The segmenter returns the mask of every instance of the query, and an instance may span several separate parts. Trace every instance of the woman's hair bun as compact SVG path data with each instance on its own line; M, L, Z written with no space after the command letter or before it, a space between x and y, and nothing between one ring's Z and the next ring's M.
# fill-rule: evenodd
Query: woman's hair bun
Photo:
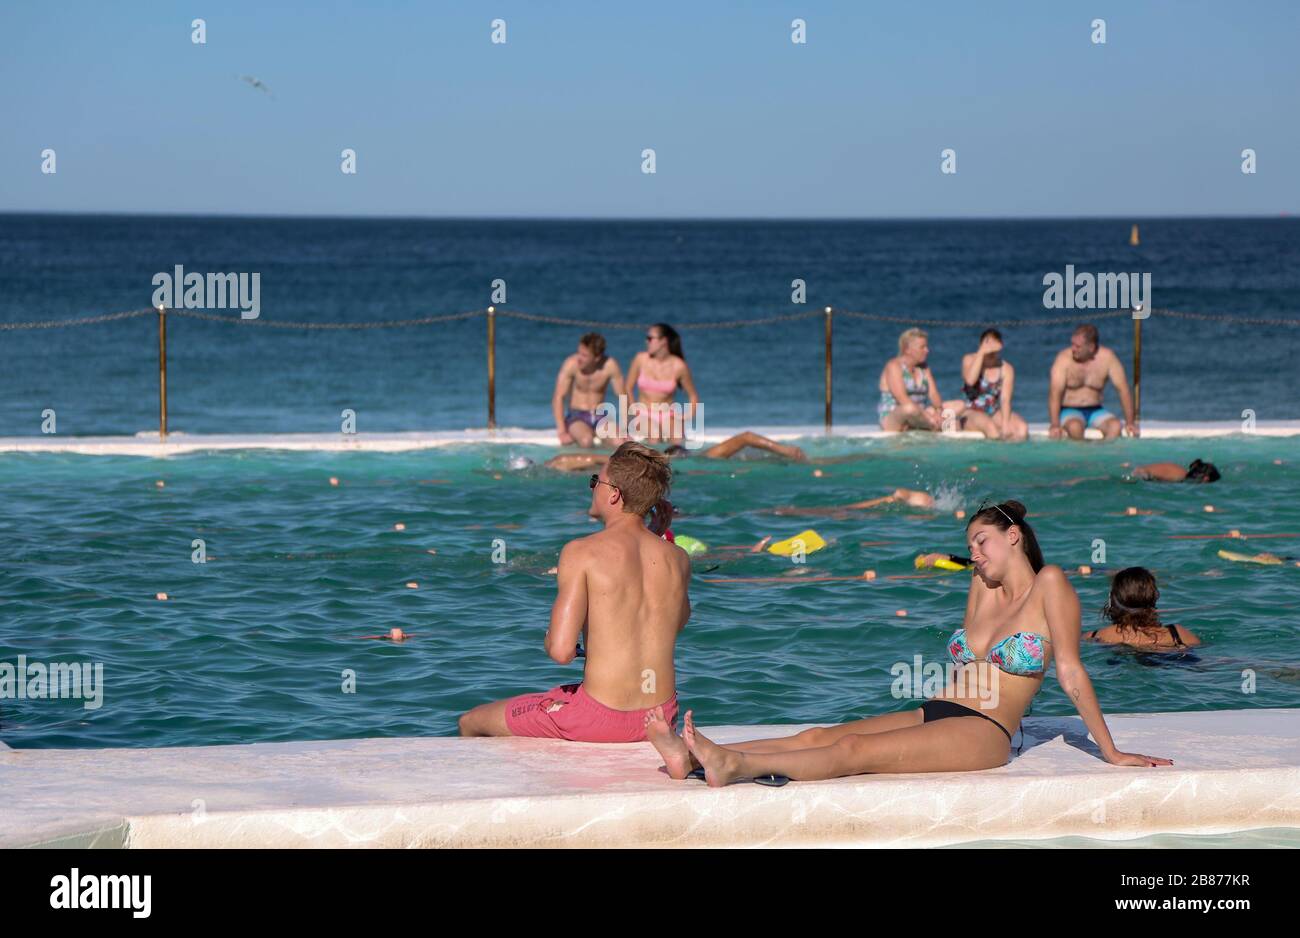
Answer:
M1009 500L1004 502L1002 507L1011 515L1018 520L1023 520L1026 516L1026 508L1022 503L1016 500Z

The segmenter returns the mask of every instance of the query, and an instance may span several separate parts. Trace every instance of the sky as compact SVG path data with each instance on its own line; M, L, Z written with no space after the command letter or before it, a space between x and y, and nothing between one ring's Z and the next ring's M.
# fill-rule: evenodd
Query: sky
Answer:
M0 5L0 212L72 212L495 217L761 217L840 218L1275 215L1300 212L1300 3L1088 0L961 2L506 2L243 3L5 0ZM356 151L356 174L340 171L345 147ZM790 42L795 18L806 21L806 44ZM1245 148L1256 152L1257 173L1240 172ZM505 20L505 43L492 43L492 20ZM206 43L191 41L196 16L206 23ZM940 171L945 149L955 150L955 174ZM1095 19L1105 20L1106 43L1093 43ZM56 173L41 172L46 149L54 150ZM655 173L642 172L646 148L655 150Z

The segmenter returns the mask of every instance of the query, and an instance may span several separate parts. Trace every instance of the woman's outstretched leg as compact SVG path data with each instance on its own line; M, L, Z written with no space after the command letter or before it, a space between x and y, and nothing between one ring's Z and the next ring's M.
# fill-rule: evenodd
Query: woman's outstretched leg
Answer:
M1011 749L1004 733L977 717L954 718L878 733L844 735L831 745L783 752L743 752L711 742L694 728L693 714L687 711L683 739L691 754L704 767L708 785L718 787L740 779L772 774L808 781L879 772L902 773L968 771L1005 765Z
M750 753L775 753L817 748L833 744L845 736L886 732L921 724L923 720L920 709L911 709L824 727L811 727L789 736L750 740L726 745L726 749ZM648 715L646 721L646 736L664 759L667 771L671 778L682 779L701 764L691 754L683 739L665 722L661 707L656 707Z

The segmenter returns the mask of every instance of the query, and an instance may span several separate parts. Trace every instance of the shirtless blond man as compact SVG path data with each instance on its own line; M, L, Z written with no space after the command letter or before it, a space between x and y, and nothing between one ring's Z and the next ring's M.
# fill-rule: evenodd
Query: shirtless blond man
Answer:
M544 643L548 655L559 664L570 664L578 655L580 637L586 649L583 681L478 706L459 718L461 736L528 736L592 742L644 742L648 712L661 706L670 725L677 712L674 660L675 640L690 616L688 589L690 562L686 552L657 534L672 516L666 497L672 480L668 457L639 443L625 442L609 457L604 467L590 477L591 499L588 513L604 525L600 532L571 541L562 549L557 572L557 593ZM654 523L648 528L645 517L654 509Z
M1082 439L1087 428L1098 428L1107 440L1117 438L1121 431L1121 421L1102 406L1105 386L1108 381L1115 385L1124 414L1123 430L1134 438L1140 434L1134 418L1133 400L1123 366L1113 350L1100 344L1098 330L1094 325L1086 324L1077 327L1072 336L1070 347L1059 352L1051 368L1048 408L1049 412L1049 438L1060 439L1063 432L1074 440Z
M590 448L597 439L596 429L599 422L597 409L605 399L607 388L612 385L615 396L626 393L623 374L616 360L606 355L605 337L596 332L582 335L576 352L566 358L558 374L553 394L552 407L558 439L561 445L575 444ZM569 398L567 409L565 405L565 397Z

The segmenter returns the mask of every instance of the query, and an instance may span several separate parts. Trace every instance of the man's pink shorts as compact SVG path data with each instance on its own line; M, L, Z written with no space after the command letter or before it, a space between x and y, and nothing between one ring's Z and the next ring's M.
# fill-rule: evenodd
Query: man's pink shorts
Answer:
M562 739L574 741L613 743L645 742L645 718L650 708L628 711L614 710L598 702L588 695L580 683L558 686L546 692L522 695L507 700L505 714L506 725L513 736ZM676 694L662 704L664 716L670 726L674 725L678 709Z

